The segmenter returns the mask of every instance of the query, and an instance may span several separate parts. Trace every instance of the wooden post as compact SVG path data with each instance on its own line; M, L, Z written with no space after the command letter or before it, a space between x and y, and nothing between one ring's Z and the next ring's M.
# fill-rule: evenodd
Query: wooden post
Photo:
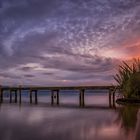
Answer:
M19 88L19 102L21 105L21 85Z
M14 90L15 94L15 103L17 103L17 90Z
M59 105L59 90L55 91L57 92L56 95L57 93L56 99L57 97L57 105Z
M81 108L81 91L79 94L79 105Z
M30 88L30 103L32 103L32 90Z
M82 100L82 107L86 106L85 105L84 95L85 91L84 89L81 90Z
M112 94L113 98L112 96L113 100L113 107L115 107L115 91L113 91L113 96Z
M0 86L0 103L4 102L3 101L3 90Z
M52 90L51 93L51 105L54 105L55 102L58 106L59 104L59 90Z
M112 89L110 87L109 92L109 107L112 107L112 100L111 99Z
M85 90L83 88L81 91L80 89L79 98L79 105L80 107L84 107L85 105L84 94Z
M51 93L51 105L54 105L54 90L52 90Z
M19 102L21 105L21 99L22 97L21 92L22 88L21 90L22 86L20 84L19 86Z
M38 102L37 93L39 91L35 90L34 93L35 91L35 104L39 103Z
M12 89L10 89L10 103L12 103Z

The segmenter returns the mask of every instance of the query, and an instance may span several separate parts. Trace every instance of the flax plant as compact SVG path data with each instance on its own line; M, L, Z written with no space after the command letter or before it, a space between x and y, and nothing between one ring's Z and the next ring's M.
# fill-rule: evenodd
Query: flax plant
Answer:
M126 98L140 98L140 59L133 59L133 61L131 65L130 65L124 61L123 60L123 64L119 66L119 68L118 72L114 77L114 78L118 84L119 88L120 87L122 95Z

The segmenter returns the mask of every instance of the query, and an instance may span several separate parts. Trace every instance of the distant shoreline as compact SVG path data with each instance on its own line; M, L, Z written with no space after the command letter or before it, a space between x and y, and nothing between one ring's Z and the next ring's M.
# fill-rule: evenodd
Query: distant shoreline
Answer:
M117 105L118 104L125 105L140 105L140 99L126 98L120 98L116 100Z

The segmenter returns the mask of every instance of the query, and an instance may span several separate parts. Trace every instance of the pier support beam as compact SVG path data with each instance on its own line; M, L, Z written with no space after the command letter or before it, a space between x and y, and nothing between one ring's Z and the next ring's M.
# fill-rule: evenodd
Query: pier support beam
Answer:
M80 107L84 107L85 106L85 102L84 98L85 90L83 88L81 91L80 89L79 98L79 105Z
M30 102L32 105L33 99L33 92L34 94L34 103L37 104L38 102L38 96L37 95L38 91L34 89L30 89Z
M4 102L3 101L3 90L0 86L0 103Z
M32 90L30 88L30 104L32 104Z
M115 100L115 98L116 88L110 88L109 91L109 107L116 107Z
M15 103L17 103L17 90L13 91L15 92Z
M17 90L15 89L10 89L10 103L12 103L12 98L13 92L15 96L15 100L14 100L16 104L17 102Z
M10 96L10 103L12 103L12 90L10 88L10 94L9 92Z
M19 103L21 104L22 101L21 90L19 90Z
M56 95L57 93L57 105L59 105L59 91L58 89Z
M54 105L56 103L58 106L59 104L59 90L52 90L51 93L51 105Z
M38 94L37 90L34 91L35 95L35 104L38 104L38 98L37 94Z
M112 95L111 97L112 93L112 89L109 89L109 107L112 107Z
M19 86L19 103L21 104L22 99L20 98L22 98L21 93L21 86Z
M54 105L54 91L52 89L51 94L51 105Z
M115 91L113 91L112 95L113 93L112 97L113 99L112 98L113 102L113 107L116 107L115 100ZM114 88L114 90L115 90L115 89Z

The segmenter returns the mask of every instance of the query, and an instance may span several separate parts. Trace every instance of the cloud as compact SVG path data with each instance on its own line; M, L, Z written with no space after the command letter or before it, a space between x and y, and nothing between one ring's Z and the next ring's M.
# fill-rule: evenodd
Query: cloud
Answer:
M21 75L25 84L26 82L27 75L33 75L40 79L36 83L42 82L40 83L46 82L44 78L49 78L51 84L60 83L64 80L70 80L72 84L76 78L87 82L88 79L92 84L92 76L105 82L111 81L111 76L114 72L120 60L130 58L133 56L139 56L139 41L138 39L140 35L140 11L139 0L120 0L116 1L100 0L90 0L86 1L80 0L64 0L60 1L56 0L29 0L31 1L24 0L20 1L16 0L1 0L0 5L0 72L6 74L10 71L10 75ZM38 65L34 67L28 64L34 64ZM20 82L15 80L15 83ZM110 76L103 76L107 74Z
M4 78L8 79L6 78L11 79L20 79L22 77L19 76L6 73L0 73L0 77Z
M27 75L23 75L25 76L23 77L32 78L36 76L30 74L26 74Z
M66 55L68 56L63 55L65 56L51 57L53 58L47 57L46 56L46 61L44 63L44 67L49 68L56 68L58 69L71 71L85 73L91 72L90 73L98 72L98 73L107 71L112 70L112 69L114 66L114 61L112 59L106 58L101 58L97 56L91 57L86 58L86 57L77 56L73 57L75 56L70 56Z

